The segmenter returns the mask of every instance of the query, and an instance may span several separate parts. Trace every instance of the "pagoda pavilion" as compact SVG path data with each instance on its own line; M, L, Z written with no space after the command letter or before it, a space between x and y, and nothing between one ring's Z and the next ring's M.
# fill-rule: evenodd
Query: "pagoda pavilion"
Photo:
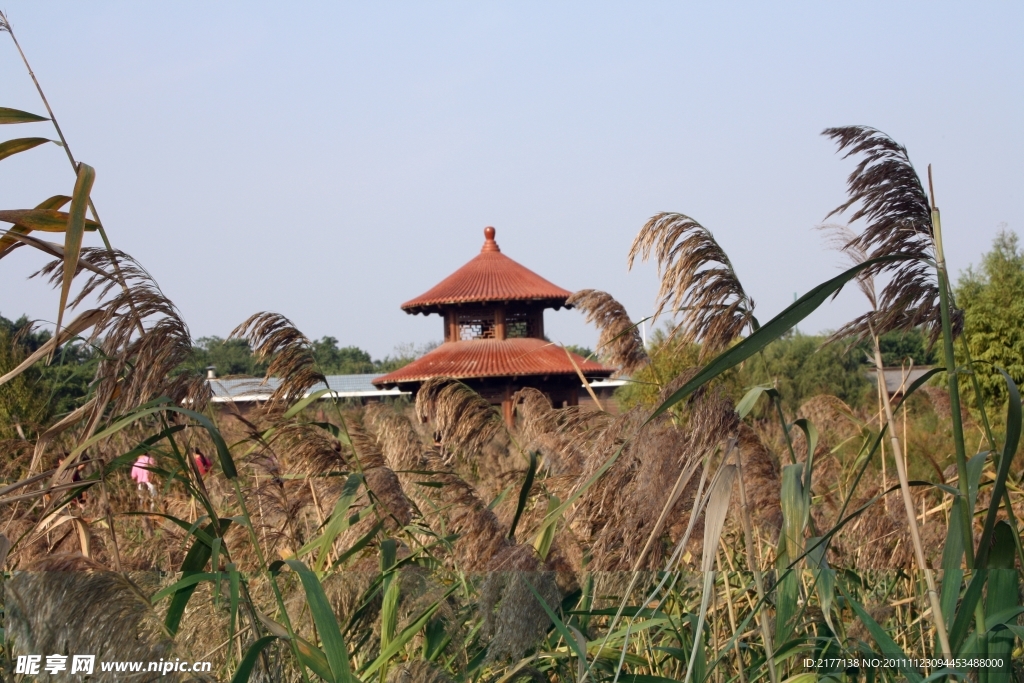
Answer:
M415 393L424 381L437 377L450 377L462 381L494 405L501 405L506 423L511 425L514 418L513 396L520 388L533 387L543 392L556 407L577 405L581 385L580 372L587 378L608 378L615 370L566 351L544 338L544 309L565 307L571 292L555 285L504 255L495 241L495 228L484 229L485 241L479 254L427 292L403 304L401 308L410 314L440 314L444 321L444 342L432 351L399 370L374 379L373 384L381 388L394 388Z

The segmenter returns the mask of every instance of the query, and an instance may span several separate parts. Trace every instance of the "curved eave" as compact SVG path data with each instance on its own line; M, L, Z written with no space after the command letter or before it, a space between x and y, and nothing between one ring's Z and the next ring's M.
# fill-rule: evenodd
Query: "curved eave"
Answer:
M428 315L436 313L443 314L446 309L477 305L502 303L506 305L513 304L535 304L547 309L559 310L563 308L572 309L572 305L566 303L566 297L552 298L522 298L497 297L493 298L482 298L453 300L433 302L426 304L409 302L400 307L407 313L413 315L419 314Z
M380 387L402 387L419 384L431 378L448 377L463 380L496 378L557 377L576 377L578 369L586 377L608 378L615 370L573 354L569 355L560 347L540 339L518 338L503 340L479 340L447 342L410 364L393 372L373 380L374 385Z

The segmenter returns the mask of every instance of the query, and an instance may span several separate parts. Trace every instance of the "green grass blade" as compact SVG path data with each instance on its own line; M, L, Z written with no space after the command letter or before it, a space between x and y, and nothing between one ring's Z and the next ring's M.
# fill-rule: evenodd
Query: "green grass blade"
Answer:
M778 393L776 389L769 385L760 385L752 388L748 391L736 406L736 411L740 419L744 418L751 412L762 395L766 395L771 396Z
M172 636L177 633L185 609L196 588L195 584L181 588L173 594L165 619L165 626ZM184 578L203 571L212 554L211 545L196 538L182 563L181 570ZM230 520L222 519L220 523L220 533L216 533L217 529L214 522L207 524L203 531L210 539L214 535L220 536L224 533L230 524Z
M447 598L459 588L459 584L455 584L446 591L441 599L433 603L424 610L418 618L398 635L363 672L365 677L371 675L398 653L429 621ZM353 683L358 683L357 679L352 678Z
M886 630L882 628L852 596L846 596L849 605L854 611L861 622L865 626L885 657L901 661L905 661L909 659L896 642L891 638ZM905 678L913 683L921 683L923 678L917 670L908 666L901 666L897 669Z
M358 683L353 675L348 658L347 649L336 617L318 579L303 562L296 560L285 561L299 576L305 592L308 604L322 642L324 651L333 677L333 683Z
M288 420L297 415L309 405L318 400L325 395L331 392L330 388L326 388L315 392L299 401L286 411L282 417L282 420Z
M520 491L516 510L508 532L507 537L510 541L515 541L515 532L519 521L529 499L529 495L534 481L538 463L537 452L533 451L530 455L529 467L522 487Z
M349 476L344 486L320 541L321 546L316 565L318 571L322 571L329 559L329 551L338 535L348 528L350 524L349 510L363 481L363 475L356 473Z
M199 573L189 574L173 584L157 592L150 598L152 603L154 604L183 588L194 586L203 581L217 581L225 577L221 572L201 572Z
M565 624L551 608L529 580L524 576L518 577L526 583L526 585L533 594L538 603L549 617L560 635L579 660L585 662L586 658L585 650L580 647L576 639Z
M1016 548L1011 527L1006 521L1001 521L994 525L992 547L989 557L988 582L986 601L986 614L993 614L1004 622L1015 621L1020 611L1019 575L1014 566ZM988 670L988 683L1006 683L1010 681L1011 671L1010 662L1016 635L1010 629L990 630L987 641L986 658L1002 659L1005 665L996 670ZM1004 614L1012 615L1007 618Z
M954 653L959 653L965 641L971 621L974 617L974 610L981 596L985 581L985 572L975 572L971 579L965 592L959 608L955 614L949 637L950 646Z
M1009 395L1004 446L999 462L996 479L979 544L976 562L976 567L982 569L986 568L992 543L992 537L996 521L996 516L1003 499L1006 484L1013 458L1017 450L1022 428L1022 410L1020 393L1015 383L1004 370L998 369L1006 382Z
M277 636L269 635L261 638L252 643L246 652L239 666L234 675L231 679L231 683L247 683L258 659L264 649L277 639Z

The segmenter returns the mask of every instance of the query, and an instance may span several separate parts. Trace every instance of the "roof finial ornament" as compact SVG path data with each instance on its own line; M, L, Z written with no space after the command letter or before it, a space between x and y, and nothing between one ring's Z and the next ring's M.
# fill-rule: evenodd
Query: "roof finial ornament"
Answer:
M489 226L484 229L485 242L480 252L485 252L489 251L500 252L500 248L495 241L495 236L496 232L494 227Z

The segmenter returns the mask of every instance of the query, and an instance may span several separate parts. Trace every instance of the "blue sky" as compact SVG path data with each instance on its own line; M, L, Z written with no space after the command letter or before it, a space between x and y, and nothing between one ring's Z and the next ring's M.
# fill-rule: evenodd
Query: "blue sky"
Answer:
M636 319L652 312L658 282L653 266L625 270L628 245L649 216L665 210L685 212L709 227L727 250L763 322L811 287L835 274L838 261L812 230L843 198L851 162L841 160L819 131L833 125L872 124L906 145L920 170L933 163L949 261L955 271L977 261L1002 223L1020 232L1024 221L1018 190L1024 185L1024 6L1020 3L293 3L83 3L10 0L5 8L77 157L98 169L94 198L113 243L141 260L181 309L195 336L224 335L254 311L279 310L313 338L330 335L383 357L398 344L439 339L440 319L405 315L398 305L424 291L478 252L484 226L494 225L503 252L567 289L602 288L620 299ZM27 208L54 194L70 193L74 179L61 149L48 145L0 162L0 208ZM23 248L0 262L0 315L54 319L58 296L41 282L24 279L46 260ZM9 38L0 34L0 105L42 112L42 106ZM837 327L864 308L852 288L800 326L805 332ZM597 336L574 311L547 314L547 332L556 341L591 345ZM43 123L6 128L4 137L53 136Z

